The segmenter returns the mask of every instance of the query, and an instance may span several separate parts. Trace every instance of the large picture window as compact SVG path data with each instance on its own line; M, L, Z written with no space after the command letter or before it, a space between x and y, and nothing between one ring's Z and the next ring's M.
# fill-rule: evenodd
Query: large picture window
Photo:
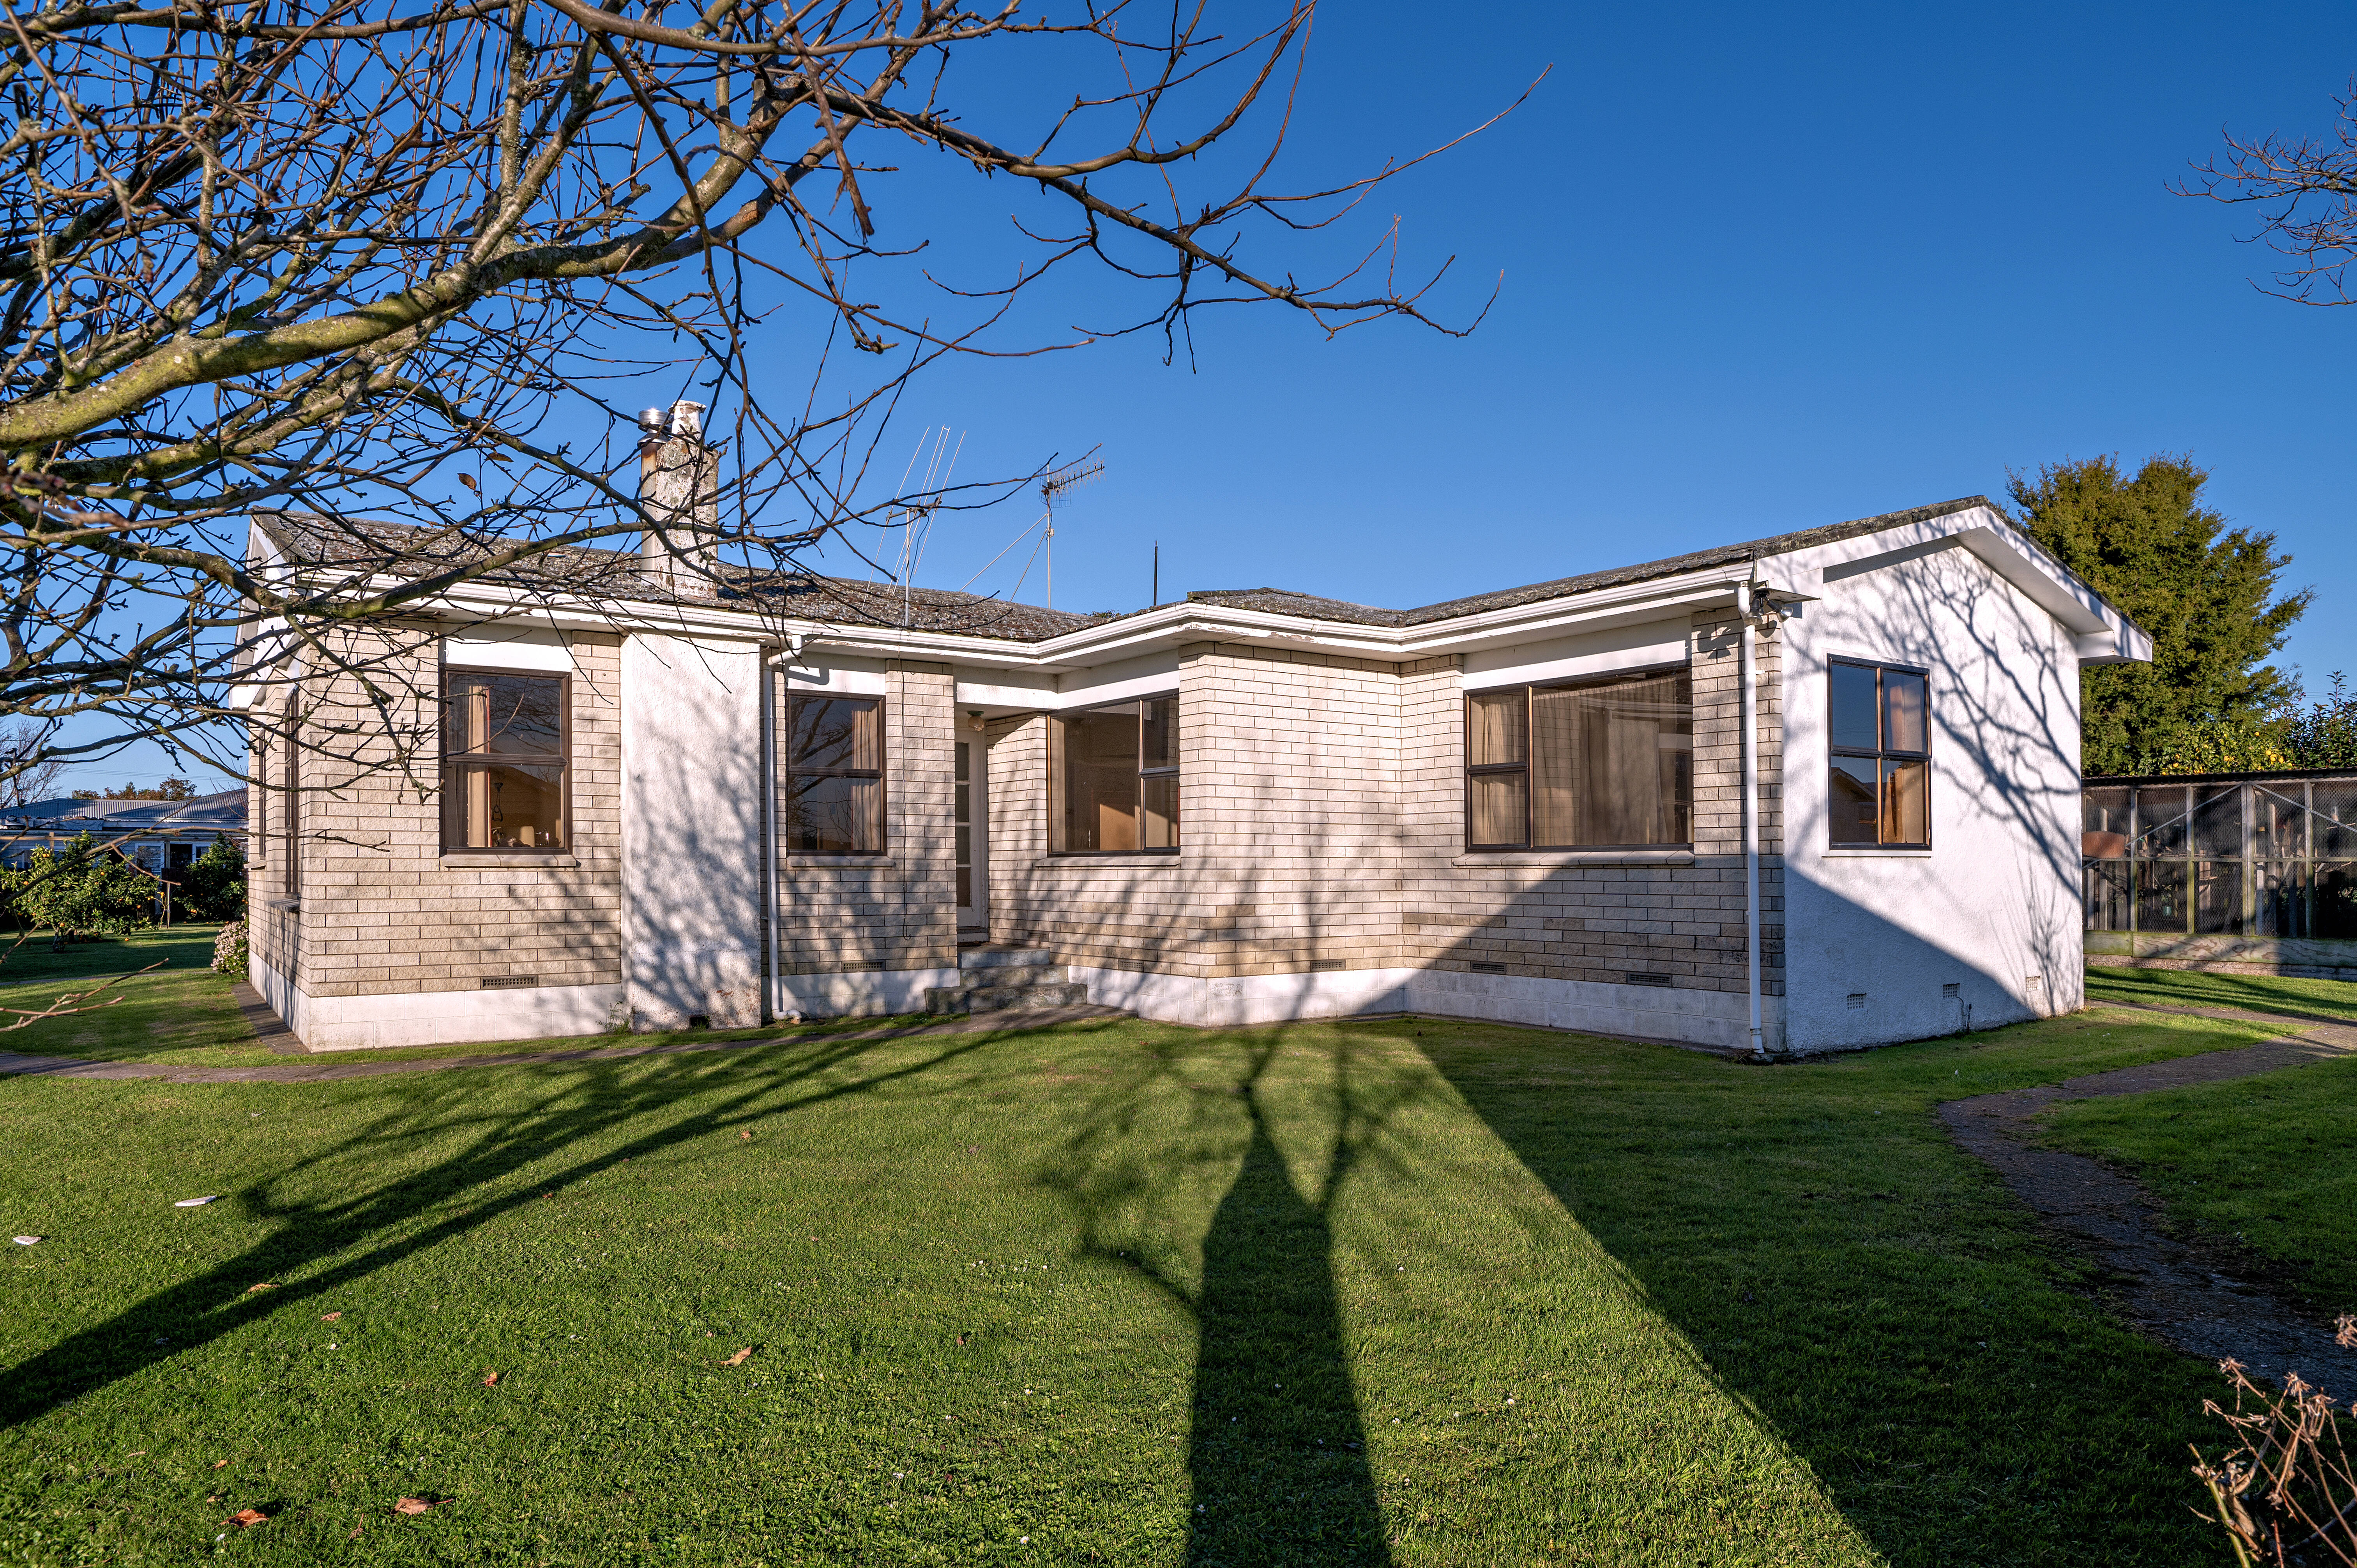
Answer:
M1057 835L1057 853L1176 852L1179 845L1178 698L1168 695L1078 711L1051 720L1051 773L1060 798L1051 813Z
M444 683L442 843L445 852L550 853L569 847L568 765L570 681L568 677L445 668Z
M1693 707L1690 673L1683 668L1587 682L1518 686L1467 695L1467 846L1473 850L1674 847L1692 843Z
M1829 836L1832 846L1929 847L1931 837L1928 681L1922 671L1852 661L1835 661L1829 667Z
M780 823L787 852L804 854L882 854L886 848L883 717L882 699L807 695L788 692L783 703L784 722L780 727Z

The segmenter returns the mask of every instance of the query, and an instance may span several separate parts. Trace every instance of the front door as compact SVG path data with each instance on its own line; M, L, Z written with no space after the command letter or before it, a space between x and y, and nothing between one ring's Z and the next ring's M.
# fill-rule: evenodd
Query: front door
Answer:
M986 751L979 736L955 742L954 822L955 890L957 924L962 937L986 936L988 928L986 876Z

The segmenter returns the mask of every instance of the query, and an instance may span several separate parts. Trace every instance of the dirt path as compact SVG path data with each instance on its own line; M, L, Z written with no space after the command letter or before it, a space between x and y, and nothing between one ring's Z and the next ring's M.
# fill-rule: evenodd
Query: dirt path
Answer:
M312 1055L300 1063L238 1068L194 1068L156 1063L98 1062L79 1058L0 1052L0 1075L28 1075L102 1079L152 1079L178 1083L315 1082L488 1067L524 1066L614 1060L650 1056L748 1050L791 1043L855 1043L1033 1028L1066 1023L1130 1017L1124 1010L1086 1004L1067 1008L996 1012L952 1017L930 1024L734 1040L500 1053L395 1061L368 1060L366 1052L348 1053L358 1059L323 1059Z
M2357 1391L2357 1352L2336 1346L2329 1315L2302 1311L2241 1276L2246 1265L2218 1244L2177 1240L2161 1230L2162 1206L2134 1181L2085 1156L2035 1146L2032 1116L2054 1103L2226 1081L2357 1052L2357 1026L2304 1025L2301 1036L2070 1079L2061 1083L1945 1102L1939 1112L1958 1144L1993 1165L2012 1191L2104 1270L2103 1286L2123 1316L2144 1334L2211 1360L2232 1357L2271 1381L2292 1370L2334 1392ZM2154 1010L2276 1024L2279 1017L2223 1008L2150 1007Z

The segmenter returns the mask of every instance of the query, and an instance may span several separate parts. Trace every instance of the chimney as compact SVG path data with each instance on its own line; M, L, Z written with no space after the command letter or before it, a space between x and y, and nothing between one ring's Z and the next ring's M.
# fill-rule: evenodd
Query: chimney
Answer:
M662 532L649 531L641 535L640 573L647 579L679 593L713 597L717 564L718 453L704 440L701 417L705 404L681 399L668 409L646 409L639 414L640 470L639 495L642 509L658 521Z

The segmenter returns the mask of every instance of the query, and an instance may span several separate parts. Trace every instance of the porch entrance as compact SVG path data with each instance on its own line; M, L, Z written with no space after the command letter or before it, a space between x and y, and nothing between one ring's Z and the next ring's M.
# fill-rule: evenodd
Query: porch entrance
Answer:
M986 751L980 736L955 742L954 787L954 847L956 919L961 940L986 940L988 933L987 894L987 858Z

